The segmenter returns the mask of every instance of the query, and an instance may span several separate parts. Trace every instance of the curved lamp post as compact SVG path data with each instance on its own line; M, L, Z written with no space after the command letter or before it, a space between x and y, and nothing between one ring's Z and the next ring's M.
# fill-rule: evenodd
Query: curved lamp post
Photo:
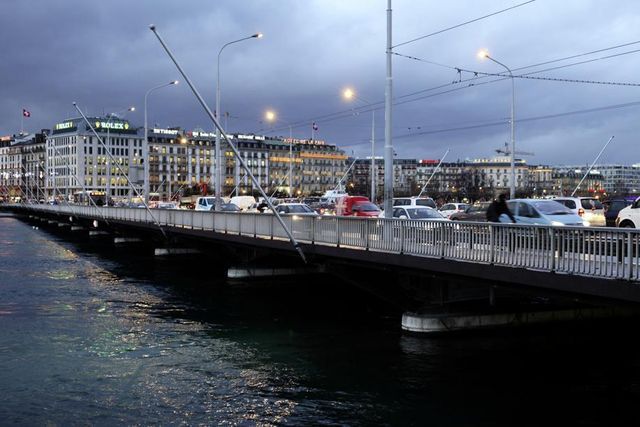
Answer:
M215 155L214 159L215 165L215 177L214 181L215 191L215 209L216 211L220 210L221 200L221 181L222 177L220 163L221 159L220 146L220 133L219 129L216 129L215 150ZM219 50L217 58L217 70L216 93L216 106L215 113L217 117L220 117L220 102L221 98L220 79L220 57L223 50L228 46L232 44L237 43L254 38L263 38L263 33L255 33L253 35L229 42L223 45L221 49Z
M269 109L265 114L265 118L269 123L281 122L287 125L289 129L289 140L290 138L289 145L289 172L288 176L289 190L289 197L291 198L293 193L292 170L292 161L293 163L292 152L293 141L292 134L292 126L290 123L278 118L277 117L275 112Z
M371 202L375 204L376 198L376 189L375 166L375 109L372 109L371 139L371 192ZM366 105L371 105L371 103L356 95L354 89L348 88L343 91L343 97L348 100L355 99Z
M482 50L478 53L478 57L482 59L488 59L492 61L506 69L510 76L512 85L511 115L510 123L511 125L511 144L510 167L510 173L511 177L510 181L510 197L511 199L515 198L515 126L515 89L514 78L511 69L502 63L490 56L487 50Z
M174 80L174 81L153 87L146 92L144 99L144 140L143 144L144 178L144 187L143 192L147 205L149 202L149 185L150 175L149 154L148 133L147 110L147 101L149 94L158 89L166 87L172 85L176 85L180 82L178 80Z

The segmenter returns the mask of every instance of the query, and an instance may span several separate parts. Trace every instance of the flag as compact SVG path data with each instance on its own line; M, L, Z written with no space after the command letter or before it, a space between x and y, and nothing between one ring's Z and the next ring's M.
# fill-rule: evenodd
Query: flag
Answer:
M31 113L27 110L23 108L22 111L23 116L26 117L31 117Z
M314 131L318 131L318 129L319 129L317 124L314 121L312 124L312 128Z

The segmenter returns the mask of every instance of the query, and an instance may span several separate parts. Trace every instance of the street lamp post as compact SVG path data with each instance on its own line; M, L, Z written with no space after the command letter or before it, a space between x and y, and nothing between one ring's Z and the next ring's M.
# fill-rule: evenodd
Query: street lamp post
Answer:
M289 129L289 172L288 176L289 190L288 192L291 199L293 193L292 170L293 157L292 154L293 141L292 134L292 126L290 123L278 118L273 111L270 110L265 113L265 117L267 121L273 123L279 121L286 124Z
M375 165L375 109L372 108L371 141L371 184L371 202L375 203L376 199L376 188ZM371 103L356 95L352 89L348 88L343 91L343 96L349 100L353 98L367 105L371 105Z
M147 113L147 100L150 93L158 89L172 85L175 85L179 83L178 79L168 83L156 86L148 90L145 95L144 102L144 134L143 151L144 173L144 187L143 191L146 203L149 204L150 167L149 162L148 128Z
M478 55L481 58L485 58L490 60L501 66L507 70L510 76L512 87L511 112L510 124L511 131L510 176L511 174L510 185L510 197L511 199L515 198L515 122L515 87L514 78L511 69L502 63L491 57L486 50L481 50Z
M221 203L221 189L222 169L220 164L221 160L220 145L220 130L216 128L215 151L215 155L214 159L215 165L215 177L214 181L215 193L215 210L219 212ZM220 117L220 102L221 98L220 79L220 57L223 50L229 45L254 38L260 38L264 35L261 33L255 33L253 35L229 42L222 46L222 47L219 51L217 58L217 70L216 93L216 108L215 113L218 118ZM225 129L226 134L227 129Z

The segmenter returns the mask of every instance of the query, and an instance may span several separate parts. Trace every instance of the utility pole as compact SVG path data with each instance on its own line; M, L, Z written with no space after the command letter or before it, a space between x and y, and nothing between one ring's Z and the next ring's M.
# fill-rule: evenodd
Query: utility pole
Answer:
M384 213L386 218L392 218L394 172L393 163L392 126L392 15L391 0L388 0L387 15L387 37L386 60L386 77L385 100L385 130L384 171L385 175L384 184Z

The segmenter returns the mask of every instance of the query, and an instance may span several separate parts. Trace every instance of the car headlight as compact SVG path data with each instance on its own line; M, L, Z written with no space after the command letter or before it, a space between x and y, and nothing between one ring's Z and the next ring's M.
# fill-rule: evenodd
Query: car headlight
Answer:
M591 225L589 221L583 221L583 226L588 227Z
M564 226L565 224L561 222L557 221L552 221L551 224L553 226Z

